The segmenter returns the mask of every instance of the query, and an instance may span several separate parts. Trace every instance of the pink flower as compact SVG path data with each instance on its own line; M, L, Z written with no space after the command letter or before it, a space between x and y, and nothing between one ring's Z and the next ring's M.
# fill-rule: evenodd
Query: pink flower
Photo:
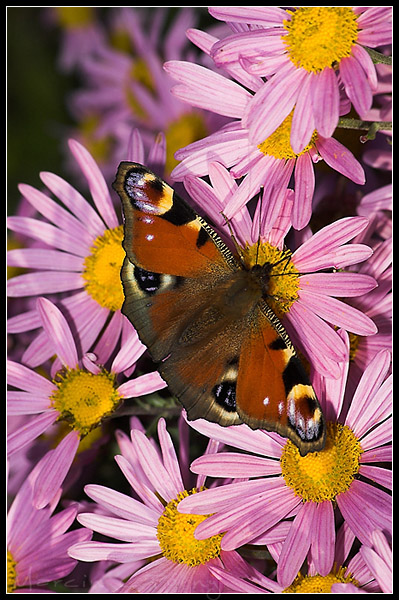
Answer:
M119 44L104 43L96 51L83 57L80 64L82 73L83 87L74 93L71 99L71 109L81 123L92 120L96 123L94 140L126 139L132 127L140 126L146 150L151 145L153 137L159 130L164 132L167 142L166 173L170 173L176 162L173 155L177 149L199 138L222 124L225 120L199 110L188 109L187 105L170 96L169 90L171 83L169 76L162 69L163 60L182 58L187 55L185 31L195 24L196 14L192 7L182 7L168 28L165 24L171 14L159 8L155 19L151 11L138 11L131 7L119 7L112 12L109 37L118 40Z
M62 295L59 305L71 318L83 353L93 349L100 363L105 364L120 342L132 336L133 328L120 311L124 298L119 274L125 254L122 247L123 233L122 221L118 218L109 189L100 170L87 150L76 141L70 139L69 146L87 181L95 208L69 183L53 173L42 173L41 178L51 192L59 199L58 203L42 192L26 184L21 184L20 189L27 200L43 217L9 216L8 226L11 230L42 242L42 247L34 248L29 247L11 250L8 257L9 265L31 269L33 271L11 278L8 283L8 295L14 298L53 294ZM34 367L45 362L53 353L52 345L45 333L41 332L25 350L22 359L25 364ZM38 328L41 324L38 313L33 309L11 318L8 323L8 333L20 333ZM142 140L137 132L132 137L128 159L145 162ZM158 138L152 149L148 160L160 165L165 156L164 138Z
M164 419L158 421L159 447L139 429L131 429L131 441L124 433L117 434L123 455L115 457L118 464L135 493L133 498L110 488L92 484L85 487L87 494L110 514L81 513L77 519L86 527L123 543L96 541L79 543L69 548L70 556L86 562L110 560L127 565L131 562L133 574L117 591L121 593L205 593L227 591L213 575L209 567L216 565L222 569L233 570L245 577L255 570L234 551L228 552L221 551L219 535L203 542L195 541L193 534L196 525L203 517L186 517L178 513L177 508L183 498L192 495L202 495L203 476L198 477L196 487L190 491L186 491L177 457L170 436L167 432ZM135 561L146 559L146 565L140 566ZM211 443L207 451L213 453L215 444Z
M55 373L52 381L19 363L8 360L8 384L14 388L8 392L8 412L9 416L33 415L30 420L10 433L8 437L8 454L11 455L33 441L58 420L64 420L71 429L54 450L46 454L46 468L42 469L36 480L33 497L36 506L40 508L47 505L51 497L51 490L60 486L69 470L76 453L81 438L100 425L102 419L112 414L125 398L149 393L166 386L157 372L148 373L119 385L116 380L117 374L127 369L143 351L143 347L134 333L127 339L124 347L116 356L108 372L96 363L92 354L86 354L80 361L72 333L65 318L57 307L48 300L41 297L38 301L38 313L46 335L51 341L53 351L58 355L53 367Z
M249 129L249 137L253 143L258 144L272 133L294 109L291 137L291 144L294 151L299 153L308 143L315 128L322 137L330 137L338 123L340 86L341 84L360 117L364 118L371 106L373 93L377 86L377 77L374 65L365 47L374 47L391 43L391 7L297 7L293 10L286 10L276 7L258 7L249 11L247 7L213 7L209 10L214 17L234 23L234 34L215 43L211 50L211 55L218 67L241 66L250 74L270 78L256 92L251 107L243 116L244 126Z
M385 379L390 365L390 353L382 350L365 369L348 410L343 403L348 362L342 363L340 379L317 378L313 382L327 421L327 439L325 450L301 457L296 447L276 434L250 430L246 425L224 428L200 419L189 423L192 427L210 437L245 452L223 452L198 458L191 465L193 471L204 475L240 478L245 480L206 491L200 495L184 499L178 507L182 513L213 514L197 526L195 535L199 539L225 531L220 547L231 550L258 538L283 519L294 515L278 559L277 577L280 584L285 587L293 581L310 549L315 570L323 576L330 572L334 562L335 532L334 514L337 509L351 531L362 543L369 544L375 527L390 532L391 522L391 497L382 489L391 487L391 472L386 468L371 463L391 461L391 421L388 417L391 411L391 377ZM344 334L343 338L348 352L348 342Z
M8 514L7 568L8 593L16 592L21 593L42 593L48 591L44 584L65 577L75 568L76 561L66 554L68 547L73 544L89 540L92 534L87 530L79 530L67 531L72 524L77 514L77 505L74 503L53 515L58 503L62 490L55 485L51 491L51 504L39 510L35 505L34 498L34 489L41 470L45 468L47 463L46 455L34 468L21 486L13 502Z
M323 136L313 128L313 135L309 144L298 152L293 151L290 140L293 116L288 114L277 130L259 142L254 142L244 121L244 114L249 113L256 96L252 96L244 86L201 66L180 61L168 61L164 67L168 73L180 83L171 90L173 94L191 104L238 118L216 132L177 151L174 156L182 162L172 171L172 177L179 181L193 175L203 176L208 174L208 163L218 161L231 171L236 178L244 177L225 209L226 217L231 218L263 187L263 196L266 210L277 212L293 173L295 178L295 199L292 220L293 226L298 229L304 227L310 219L315 180L313 163L323 159L329 166L359 184L363 184L365 180L363 168L350 151L334 138ZM259 87L253 84L251 89L255 91Z

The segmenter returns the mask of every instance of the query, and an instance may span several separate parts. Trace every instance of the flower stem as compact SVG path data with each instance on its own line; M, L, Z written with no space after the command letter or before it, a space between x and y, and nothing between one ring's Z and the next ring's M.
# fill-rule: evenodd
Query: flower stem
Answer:
M365 48L372 60L374 64L379 64L379 63L388 65L392 65L392 56L387 56L373 49L367 47Z
M376 133L380 130L392 130L392 121L366 121L358 119L350 118L340 118L338 122L338 127L345 129L364 130L368 133L364 136L362 136L362 141L366 141L375 139Z

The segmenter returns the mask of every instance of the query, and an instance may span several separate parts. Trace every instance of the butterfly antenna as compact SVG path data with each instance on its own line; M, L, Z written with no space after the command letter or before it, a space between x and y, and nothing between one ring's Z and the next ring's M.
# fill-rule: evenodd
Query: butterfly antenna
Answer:
M237 253L240 258L241 261L244 265L244 256L242 252L242 250L235 236L229 220L223 212L221 212L222 217L225 219L227 227L228 227L230 235L231 238L235 247Z

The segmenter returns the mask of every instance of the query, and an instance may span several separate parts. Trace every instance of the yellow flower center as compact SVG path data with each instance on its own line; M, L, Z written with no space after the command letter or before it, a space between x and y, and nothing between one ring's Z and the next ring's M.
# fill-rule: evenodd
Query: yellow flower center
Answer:
M165 132L167 153L165 169L166 173L170 173L179 162L173 157L176 151L196 141L205 137L208 133L202 115L196 112L184 113L177 119L169 124Z
M287 312L298 297L298 288L299 290L298 277L299 273L291 259L291 252L287 250L283 251L272 245L268 242L260 243L256 243L250 246L247 244L242 250L244 261L247 268L250 268L257 264L262 265L268 263L273 265L270 274L270 278L267 302L270 307L279 319Z
M94 21L94 14L93 7L75 6L68 7L53 7L57 14L58 18L60 24L67 29L73 29L86 26Z
M220 545L223 534L219 534L204 540L197 540L194 536L195 528L210 515L196 515L179 513L177 508L180 501L184 498L199 491L195 488L190 491L185 490L178 494L177 498L168 503L159 519L157 529L157 535L161 548L163 556L176 563L184 563L190 566L195 566L206 563L210 560L219 556L221 549Z
M282 37L291 60L297 67L301 67L310 72L320 72L326 67L331 68L337 65L342 58L350 56L352 48L356 41L358 36L357 16L350 7L301 7L294 11L286 11L292 15L291 20L285 20L283 24L288 33Z
M296 495L300 496L305 501L320 502L334 500L338 494L347 491L359 469L359 461L362 450L360 443L348 426L329 422L327 426L327 431L325 448L318 452L309 453L302 458L297 448L290 440L285 444L280 461L283 476L287 485L293 489Z
M68 423L73 429L78 431L83 436L87 435L90 431L99 425L103 419L111 414L120 404L121 398L115 387L115 376L105 371L95 374L74 367L58 374L56 383L57 388L51 397L52 406L60 413L60 418Z
M17 575L16 570L16 563L10 551L7 551L7 593L12 593L16 588L16 579Z
M101 306L113 311L120 310L124 300L123 290L120 277L120 272L125 255L122 245L123 235L123 227L122 225L113 229L109 229L101 236L97 237L91 249L91 254L86 257L84 263L84 270L82 274L85 284L85 288L88 294Z
M275 131L265 140L258 145L258 149L265 155L270 155L278 159L282 159L287 160L295 158L309 151L314 144L317 138L317 131L313 132L310 142L300 153L295 153L292 148L290 142L290 137L293 114L293 110Z
M350 349L349 352L349 360L352 361L354 360L356 355L359 344L360 338L360 336L351 332L348 332L349 334Z
M350 574L346 574L346 567L341 567L338 569L333 571L325 576L318 575L310 576L304 576L300 573L291 585L283 590L283 593L331 593L331 586L335 583L351 583L359 587L358 581Z
M129 82L132 81L140 84L154 95L155 89L152 75L144 59L140 58L135 58L129 74L130 78L127 82L126 90L127 102L134 115L141 119L146 119L148 116L146 108L139 101L130 87Z

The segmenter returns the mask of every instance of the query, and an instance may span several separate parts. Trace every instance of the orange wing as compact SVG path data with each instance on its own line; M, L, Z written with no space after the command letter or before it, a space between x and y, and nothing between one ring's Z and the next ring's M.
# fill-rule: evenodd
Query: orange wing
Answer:
M253 428L263 428L270 431L275 431L292 440L303 455L310 451L322 450L325 442L325 425L321 408L305 371L281 323L265 304L263 310L259 307L257 318L244 340L241 349L237 383L237 411L243 421Z

